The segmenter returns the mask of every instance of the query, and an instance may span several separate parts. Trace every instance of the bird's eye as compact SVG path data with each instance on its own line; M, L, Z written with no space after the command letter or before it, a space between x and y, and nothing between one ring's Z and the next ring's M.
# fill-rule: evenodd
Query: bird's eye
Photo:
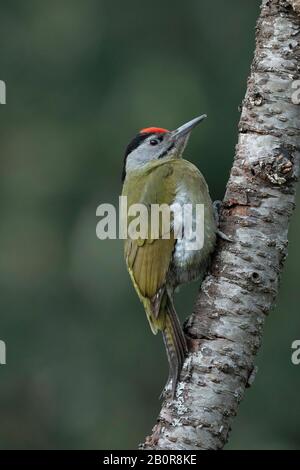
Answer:
M156 139L151 139L149 143L150 143L150 145L154 146L159 144L159 141Z

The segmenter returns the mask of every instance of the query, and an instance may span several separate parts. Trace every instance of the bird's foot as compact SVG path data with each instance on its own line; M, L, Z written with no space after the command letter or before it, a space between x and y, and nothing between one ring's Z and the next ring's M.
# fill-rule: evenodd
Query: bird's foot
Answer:
M217 200L213 202L213 213L215 222L217 227L219 227L220 221L220 214L222 203L222 201L218 200Z
M221 239L232 243L235 241L230 237L229 237L221 231L218 228L216 232L220 239L221 237Z
M169 391L170 393L171 387L171 379L169 378L161 392L159 396L159 400L161 400L167 398Z
M229 242L234 242L234 240L230 237L229 237L219 229L220 221L220 212L222 205L222 201L218 200L217 200L213 202L213 209L214 217L217 228L216 233L221 239L226 241Z

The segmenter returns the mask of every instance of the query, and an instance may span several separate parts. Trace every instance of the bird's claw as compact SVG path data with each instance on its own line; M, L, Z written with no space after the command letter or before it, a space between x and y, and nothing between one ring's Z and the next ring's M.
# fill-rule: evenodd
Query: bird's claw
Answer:
M219 229L220 221L220 212L222 204L222 201L218 200L217 200L213 202L213 207L214 217L217 228L216 232L217 236L223 240L229 242L234 242L234 240L230 237L229 237L225 234Z
M169 389L169 382L170 384L169 379L168 381L162 390L159 396L159 400L163 400L163 399L167 398L168 393Z
M220 239L225 240L225 241L233 243L235 241L230 237L229 237L220 230L218 228L216 232Z

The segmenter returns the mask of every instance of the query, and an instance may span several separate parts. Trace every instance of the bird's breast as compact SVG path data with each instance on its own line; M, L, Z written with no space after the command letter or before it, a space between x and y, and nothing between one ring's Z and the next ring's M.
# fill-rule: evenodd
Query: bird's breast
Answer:
M206 186L196 191L191 191L184 182L177 188L175 199L170 208L174 214L174 229L182 226L182 231L176 235L177 238L173 254L170 273L171 283L176 286L196 279L200 277L206 269L210 254L214 249L216 237L216 230L211 200ZM182 210L177 210L180 206Z

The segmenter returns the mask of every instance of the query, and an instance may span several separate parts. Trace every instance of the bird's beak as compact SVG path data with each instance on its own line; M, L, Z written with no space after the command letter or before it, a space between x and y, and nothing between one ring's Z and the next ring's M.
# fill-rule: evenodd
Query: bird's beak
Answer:
M172 143L174 149L175 147L175 152L174 156L180 159L186 146L191 132L194 128L196 126L208 116L205 114L199 116L184 124L175 130L170 132L169 138Z
M204 114L200 116L199 116L184 124L175 130L171 132L172 138L176 141L188 135L193 129L196 126L208 116Z

